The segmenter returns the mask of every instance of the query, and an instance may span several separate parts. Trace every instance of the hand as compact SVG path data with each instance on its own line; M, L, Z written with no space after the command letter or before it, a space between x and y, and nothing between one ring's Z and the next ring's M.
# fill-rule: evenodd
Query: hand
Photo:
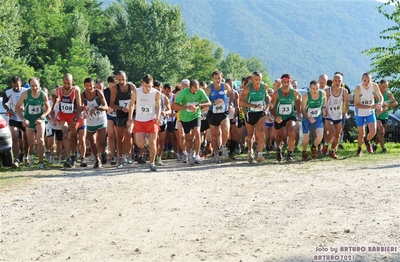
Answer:
M44 121L42 118L38 118L37 120L36 118L35 124L38 125L42 124Z
M189 105L187 109L192 112L195 112L197 110L197 106L193 105Z
M130 112L129 111L129 109L125 107L122 107L121 110L122 111L126 113Z
M275 120L278 124L282 123L282 118L279 116L278 115L275 119Z
M107 112L109 114L110 114L115 110L110 107L108 107Z
M316 121L312 116L309 120L310 124L311 122L312 124L316 122Z
M161 126L162 124L161 118L160 120L159 118L157 119L156 120L157 125Z
M25 119L22 121L23 128L24 127L28 127L30 123L29 120Z
M97 109L95 108L93 108L89 111L90 115L93 115Z
M8 109L7 112L10 116L15 116L15 113L10 109Z

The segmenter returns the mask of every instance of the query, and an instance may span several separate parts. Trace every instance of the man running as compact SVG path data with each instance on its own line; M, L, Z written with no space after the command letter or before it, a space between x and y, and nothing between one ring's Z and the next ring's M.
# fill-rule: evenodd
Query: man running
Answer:
M64 167L73 167L76 159L75 155L77 144L77 132L78 128L82 125L83 121L80 116L81 108L81 99L79 86L73 85L73 78L71 74L68 73L63 76L63 86L57 88L57 96L52 107L51 113L53 118L55 115L55 108L59 103L59 111L57 115L57 119L60 123L63 135L63 144L65 151L67 159L65 163L64 162Z
M22 124L26 129L29 146L28 151L28 155L32 155L33 159L33 147L35 144L35 134L38 148L38 157L39 161L38 165L38 169L43 169L44 147L45 119L48 114L49 114L51 110L48 99L47 95L41 89L39 79L35 77L28 80L31 88L23 93L15 106L16 112L22 120ZM21 108L21 107L23 103L25 110L23 114Z
M245 120L246 129L248 133L248 162L252 164L254 157L253 152L254 130L257 144L257 150L258 154L257 159L258 162L262 162L265 160L262 154L264 149L265 142L264 133L264 128L266 120L266 113L269 109L268 106L271 100L267 93L268 86L262 82L262 74L256 70L252 75L252 79L250 83L244 87L241 93L240 100L240 104L243 108L245 115L246 115Z
M93 168L98 168L102 166L102 164L106 158L105 151L106 131L107 123L106 112L108 107L103 94L100 90L96 89L92 78L85 78L84 83L85 91L80 95L83 103L83 108L86 112L87 118L87 137L89 141L92 152L95 158L95 163ZM101 155L101 160L99 155L99 151Z
M189 152L188 161L190 165L196 164L200 164L200 144L201 140L200 136L201 116L201 110L203 107L207 107L211 105L210 101L204 90L199 88L199 82L196 80L191 80L188 88L186 88L180 91L175 100L175 108L180 111L180 118L185 135L186 148Z
M129 106L128 125L133 125L133 131L135 138L136 145L141 149L143 149L146 142L145 137L149 133L150 166L150 171L157 171L157 167L155 165L155 161L157 146L156 144L157 140L157 135L159 131L159 125L161 125L160 114L161 116L161 93L152 87L153 85L153 77L147 73L142 79L140 88L133 91L132 98ZM133 124L133 112L136 107L136 115Z
M273 94L272 101L272 105L271 112L274 118L274 125L276 132L277 155L277 159L279 162L282 161L282 152L281 148L283 143L288 140L288 145L287 162L294 162L293 153L295 141L295 135L294 130L296 121L301 119L301 94L297 90L290 88L291 78L290 74L283 74L281 77L281 87ZM294 111L296 107L297 111Z
M383 153L387 152L385 145L385 140L384 138L387 127L387 123L389 116L389 110L398 106L398 103L394 96L390 90L388 90L388 86L389 82L383 78L379 83L379 88L383 97L383 104L381 110L375 110L377 121L377 133L376 140L373 146L373 151L377 151L377 144L379 143L381 147ZM375 102L378 98L375 94Z
M220 156L220 152L224 157L228 157L228 152L226 146L229 136L229 128L230 124L229 119L229 98L231 95L231 88L229 85L222 82L223 78L223 75L221 71L214 71L212 74L213 83L208 86L205 91L210 100L212 104L209 108L207 119L210 125L210 129L212 137L212 144L214 155L214 163L221 163ZM219 151L222 149L222 152Z
M342 86L343 76L340 74L335 74L333 78L332 86L325 90L327 99L326 108L325 127L327 134L324 140L324 146L321 152L327 156L329 148L329 143L332 142L331 150L329 152L330 156L335 159L337 158L336 149L342 130L343 126L342 121L343 115L343 106L346 114L348 110L348 91Z
M11 81L12 88L5 91L3 95L3 99L2 103L4 108L9 116L9 123L12 139L12 150L14 158L13 167L17 169L20 165L20 162L24 156L24 151L26 159L25 165L29 165L29 161L27 152L28 146L25 129L22 124L22 119L17 115L15 105L20 100L21 94L27 90L25 87L22 87L22 83L20 77L14 76Z
M310 91L303 95L302 100L302 111L303 117L302 122L303 138L302 145L303 149L302 154L302 161L307 161L308 159L307 149L309 140L309 134L312 125L314 129L316 136L313 142L312 140L311 155L314 160L317 156L317 146L321 143L323 136L323 127L322 118L326 113L325 108L326 100L326 96L325 92L320 89L317 81L314 80L310 82Z
M116 77L118 82L114 87L110 87L111 91L111 108L117 111L116 117L117 143L117 150L119 158L117 168L122 168L124 163L124 156L128 158L128 163L132 163L131 157L130 155L126 156L127 153L131 151L133 144L132 135L127 131L128 126L127 124L131 99L135 89L137 87L131 83L128 83L126 73L123 71L119 71Z
M364 73L362 77L362 83L358 85L355 89L354 101L355 111L355 118L357 126L358 132L358 145L357 156L362 156L362 151L361 147L364 141L368 153L373 153L373 150L371 146L370 142L374 137L376 133L376 122L375 109L381 111L383 101L383 97L377 84L372 81L372 76L368 73ZM368 126L369 133L365 137L364 123ZM375 103L375 97L376 97L379 102Z

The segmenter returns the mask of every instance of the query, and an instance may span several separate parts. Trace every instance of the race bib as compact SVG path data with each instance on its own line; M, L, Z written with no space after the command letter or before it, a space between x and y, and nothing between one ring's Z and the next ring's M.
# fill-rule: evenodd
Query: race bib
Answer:
M365 99L361 99L360 103L363 105L372 105L373 101L371 100Z
M142 105L139 110L140 110L141 114L144 115L149 115L154 114L153 109L154 108L149 105Z
M280 104L278 110L278 114L281 115L290 115L292 111L292 104Z
M217 99L219 100L213 101L213 108L212 112L215 114L219 113L223 113L227 110L225 110L225 105L223 100L221 99Z
M119 106L123 108L129 108L130 102L132 100L119 100Z
M204 112L202 112L201 115L201 120L206 120L208 112L206 111Z
M51 125L47 124L46 125L46 130L45 128L46 134L46 136L52 136L53 134L53 130Z
M73 104L69 103L61 102L61 112L69 114L69 113L73 113L74 112L74 108Z
M41 105L29 105L28 108L28 113L31 115L36 115L41 113L42 112Z
M338 105L333 105L328 108L329 112L332 117L335 117L335 119L340 119L342 115L342 111L340 106Z
M189 102L188 101L187 106L194 105L192 106L197 106L200 104L197 102ZM189 112L195 113L193 112L196 112L189 109L185 109Z
M229 113L229 119L234 119L235 111L235 107L232 107L232 109Z
M253 101L249 102L253 105L258 106L258 105L262 105L262 106L257 108L251 107L250 106L249 111L254 112L259 112L264 110L264 101Z
M307 113L310 117L316 118L316 117L320 116L321 110L321 108L308 108Z
M116 110L113 110L112 112L108 114L108 115L112 117L116 117Z

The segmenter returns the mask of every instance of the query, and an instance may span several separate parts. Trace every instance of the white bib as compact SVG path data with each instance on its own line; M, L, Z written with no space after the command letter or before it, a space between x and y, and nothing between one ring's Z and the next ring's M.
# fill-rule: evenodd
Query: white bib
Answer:
M70 103L61 102L61 112L69 114L74 112L74 105Z
M36 115L41 113L42 109L41 110L41 105L29 105L28 108L28 113L31 115Z
M307 113L309 116L315 118L319 116L321 112L321 108L308 108Z
M278 113L281 115L290 115L292 111L292 104L280 104L278 109Z

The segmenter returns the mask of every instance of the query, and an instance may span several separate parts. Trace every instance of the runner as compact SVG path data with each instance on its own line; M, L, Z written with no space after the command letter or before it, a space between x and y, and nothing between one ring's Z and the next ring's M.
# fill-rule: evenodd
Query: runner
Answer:
M303 95L302 100L302 111L303 117L302 122L303 138L302 145L303 149L302 154L302 161L307 161L308 159L307 149L309 141L309 134L312 125L314 129L316 134L315 138L312 142L311 155L314 160L317 156L317 146L321 143L323 136L323 127L322 118L326 116L326 112L325 108L326 102L326 96L325 92L321 90L317 81L314 80L310 82L310 91Z
M294 111L295 107L301 109L301 95L297 90L290 88L291 77L290 74L283 74L281 77L281 88L274 92L272 99L272 105L271 112L274 118L274 127L276 131L277 161L282 161L282 143L288 140L288 145L287 162L294 162L293 155L295 137L294 130L296 121L301 119L301 112L300 110Z
M116 78L113 74L107 78L108 86L108 88L104 89L104 95L108 106L107 115L107 144L109 149L110 161L110 165L116 165L117 161L116 156L116 112L111 106L111 88L115 88L116 82Z
M271 100L267 93L268 86L262 82L262 74L256 70L252 75L252 82L245 86L241 93L240 100L240 104L243 108L246 118L245 116L246 123L245 123L248 134L248 154L247 158L249 163L252 163L254 159L253 151L254 131L256 138L257 146L257 150L258 154L257 159L258 162L263 162L265 159L262 154L265 146L264 129L266 121L266 113L269 108L269 104Z
M175 107L180 113L180 118L184 130L185 136L186 149L190 152L189 153L188 161L190 165L197 164L201 164L200 155L200 144L201 140L200 137L201 115L201 109L205 107L209 107L211 103L209 99L204 90L200 89L199 84L197 80L191 80L189 86L189 88L185 88L179 93L175 100Z
M62 149L63 149L62 142L63 139L62 132L59 122L57 121L57 117L59 109L59 107L55 107L55 116L53 119L49 113L47 116L48 123L46 125L46 135L49 143L52 145L51 152L49 159L49 164L53 164L55 161L57 164L61 164L61 160L60 160ZM57 89L53 89L51 92L51 98L49 98L49 102L51 109L57 96ZM54 141L55 139L56 149L56 156L54 159Z
M362 83L358 85L355 89L354 101L355 111L355 118L357 126L358 132L358 145L357 156L362 156L362 151L361 147L364 141L368 153L373 153L373 150L371 146L370 142L374 137L376 133L376 119L375 112L376 108L380 113L383 101L383 97L377 84L372 81L372 76L368 73L364 73L362 77ZM365 137L365 132L364 125L368 126L369 133ZM375 104L375 98L379 101Z
M346 114L348 110L348 91L342 87L342 83L343 77L339 74L335 74L333 79L332 86L325 90L327 99L326 107L325 128L327 130L327 134L324 140L324 146L321 152L326 155L329 153L332 158L337 158L336 151L336 147L338 144L343 125L342 123L343 111L343 107L347 108L345 112ZM329 143L332 142L331 150L329 152Z
M377 151L377 144L379 143L381 147L383 153L387 152L385 145L385 141L384 137L387 129L387 123L389 116L389 110L398 106L398 103L391 91L388 90L388 86L389 82L383 78L379 83L379 88L383 96L383 101L382 110L375 110L377 121L377 134L375 142L373 146L373 151ZM377 102L378 97L375 94L375 101Z
M73 78L71 74L68 73L63 76L63 86L57 88L57 96L52 107L51 114L53 119L55 115L55 108L59 103L59 111L57 115L57 119L60 123L63 135L63 144L65 151L67 159L65 163L64 162L64 167L70 167L74 166L76 159L75 155L77 144L77 131L79 127L83 125L83 121L80 116L81 104L81 100L80 91L78 86L73 86ZM73 152L71 155L71 151Z
M229 97L230 105L229 117L230 123L230 128L228 144L229 146L229 158L233 160L236 160L234 155L237 144L237 128L239 108L239 99L240 95L239 94L236 90L232 88L231 97ZM232 79L227 79L225 83L232 87L234 83Z
M25 165L29 166L29 161L27 152L28 146L25 129L22 124L22 121L16 113L15 105L20 100L21 94L27 90L25 87L22 87L22 83L20 77L14 76L11 80L12 87L4 92L2 104L4 108L9 116L9 123L12 139L12 150L14 158L13 167L18 169L25 153L25 158L26 159Z
M95 163L93 168L97 168L101 167L104 160L104 158L106 162L105 146L107 121L106 112L108 107L103 94L100 90L96 89L94 82L92 78L85 78L84 83L85 91L80 95L83 103L83 110L86 111L87 119L87 137L93 154L95 158ZM99 153L102 155L100 160Z
M140 149L144 148L146 141L146 134L150 135L149 136L150 166L150 171L157 171L157 167L155 165L155 160L157 148L156 141L157 143L157 135L159 131L159 125L161 125L160 114L161 116L161 96L160 92L153 88L153 77L147 73L142 79L140 88L133 91L132 98L129 106L128 125L133 126L133 130L136 144ZM133 123L133 112L136 107L136 116Z
M122 168L124 163L124 156L127 157L126 155L131 149L133 145L132 134L128 132L127 128L129 128L127 124L129 112L129 106L131 102L131 98L136 87L134 84L127 82L126 72L120 70L116 75L118 83L114 87L110 87L111 91L111 101L110 105L112 109L116 110L116 126L117 133L116 133L118 157L119 157L117 168ZM128 163L132 163L131 157L129 154L127 161Z
M210 100L212 104L209 108L207 119L210 125L210 129L212 137L212 145L214 153L214 163L221 163L220 155L221 153L224 157L228 157L228 152L226 146L229 136L229 125L230 127L229 119L229 101L228 97L231 96L231 88L229 85L222 82L223 78L223 75L221 71L215 71L212 73L213 83L208 86L205 91Z
M161 123L157 138L157 151L156 164L159 165L163 165L162 158L162 157L164 150L164 146L166 138L167 132L167 121L168 117L171 113L170 101L169 98L159 91L163 90L162 89L162 83L158 80L154 81L153 86L156 90L160 92L161 96L161 110L160 117Z
M38 78L34 77L29 80L29 83L31 88L23 93L15 106L16 112L22 120L22 125L26 128L27 136L27 140L29 144L28 155L32 155L33 159L33 147L35 144L35 131L36 133L36 138L38 149L38 169L43 169L44 147L45 120L47 115L50 113L51 109L49 104L47 95L42 91L40 87L40 83ZM24 108L26 109L23 114L21 108L22 104L24 104Z

